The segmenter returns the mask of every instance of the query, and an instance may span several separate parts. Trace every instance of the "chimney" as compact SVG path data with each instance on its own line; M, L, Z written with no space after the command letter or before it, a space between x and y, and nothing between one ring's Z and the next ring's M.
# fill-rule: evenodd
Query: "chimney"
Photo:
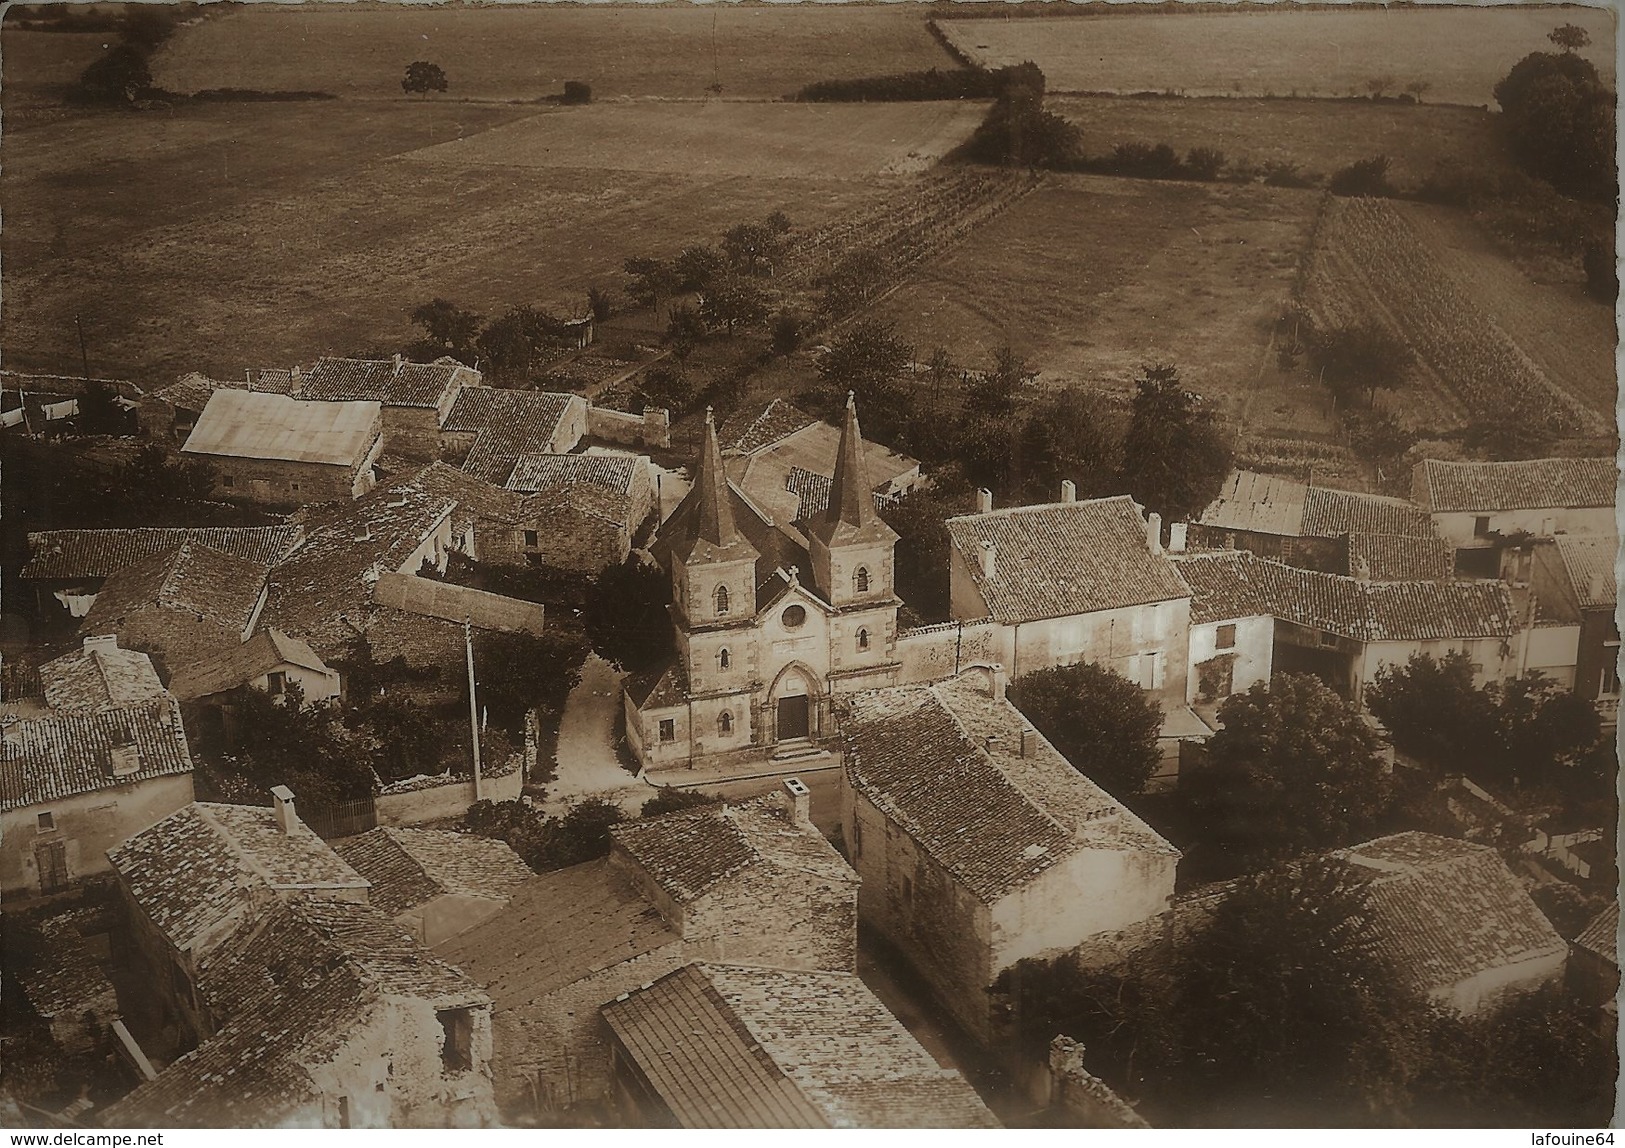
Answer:
M998 751L1000 743L1000 738L996 735L986 735L984 738L984 746L985 752L991 755Z
M398 372L403 364L403 356L399 353L395 353L392 358L394 370Z
M1358 582L1369 582L1371 578L1371 567L1367 558L1363 555L1358 555L1355 565L1353 575Z
M993 663L990 668L990 695L993 700L1001 702L1005 700L1008 682L1008 678L1002 663Z
M990 580L995 577L996 569L996 544L985 540L980 543L980 563L982 572L985 578Z
M254 389L254 373L252 369L245 368L245 377L248 391L252 392Z
M82 648L87 652L98 650L105 651L116 651L118 647L118 639L117 634L103 635L88 636L83 639Z
M1070 480L1063 480L1060 485L1060 501L1063 503L1074 503L1076 500L1076 487L1074 482Z
M1037 735L1035 729L1025 728L1021 731L1019 755L1024 759L1034 756L1036 752Z
M366 523L361 523L355 529L353 533L353 540L359 542L369 541L371 538L370 525Z
M1160 513L1152 512L1147 515L1146 536L1148 549L1154 554L1162 553L1161 534L1162 519Z
M274 812L277 825L284 835L293 835L294 827L300 824L295 808L295 796L289 788L283 785L279 785L272 788L271 792L274 803Z
M301 389L301 368L296 364L290 369L290 393L297 394Z
M1187 545L1188 524L1184 522L1170 523L1169 530L1170 537L1168 549L1170 553L1184 553Z
M993 508L993 496L991 491L986 488L980 488L976 491L977 507L977 513L989 513Z
M789 810L792 824L799 827L811 827L810 804L810 790L798 777L785 778L783 786L789 802Z

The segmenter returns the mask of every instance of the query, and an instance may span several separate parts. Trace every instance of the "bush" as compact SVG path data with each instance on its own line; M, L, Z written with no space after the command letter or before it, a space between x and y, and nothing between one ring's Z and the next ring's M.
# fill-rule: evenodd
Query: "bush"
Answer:
M922 101L990 98L1000 94L1003 84L1001 73L979 69L933 70L849 79L818 81L804 87L794 96L794 100L807 102Z
M592 103L592 90L589 84L579 81L564 81L562 103L569 105L585 105Z
M1223 152L1213 148L1199 147L1188 151L1185 161L1185 169L1189 178L1202 181L1213 181L1218 179L1226 166L1227 160Z
M1298 165L1281 161L1268 161L1262 167L1263 181L1267 186L1291 188L1310 188L1318 186L1321 178L1318 174L1302 172Z
M1329 183L1329 191L1340 196L1392 197L1396 190L1388 181L1387 177L1390 161L1386 155L1377 155L1354 163L1336 172Z
M803 322L800 316L790 310L781 310L773 317L771 329L772 348L777 355L788 355L799 349L802 341Z
M656 796L647 799L641 808L640 816L645 818L692 809L713 806L721 803L719 799L698 791L680 789L670 786L658 786Z
M152 86L152 77L145 54L136 46L122 42L86 68L81 74L79 81L80 90L87 98L100 102L132 102Z

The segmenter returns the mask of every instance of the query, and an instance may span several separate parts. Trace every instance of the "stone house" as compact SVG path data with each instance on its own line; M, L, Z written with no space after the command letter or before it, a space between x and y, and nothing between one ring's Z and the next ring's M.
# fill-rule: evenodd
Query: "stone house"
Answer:
M243 643L179 668L171 679L170 690L180 701L189 702L220 697L247 686L278 697L286 693L291 685L300 688L305 704L314 704L340 697L340 674L326 665L307 643L273 628L259 631Z
M107 851L143 827L187 805L193 798L192 762L178 705L173 698L162 695L132 704L102 708L95 712L69 712L5 725L0 746L0 892L11 898L61 892L82 878L108 871Z
M613 828L611 857L534 877L513 894L509 909L436 947L436 953L485 987L493 1000L496 1098L511 1122L552 1118L573 1105L602 1105L611 1098L611 1032L598 1010L619 996L699 959L848 972L855 970L857 878L809 820L806 787L786 781L786 791L724 807L686 811Z
M1616 620L1617 584L1615 570L1619 539L1611 533L1587 535L1564 535L1536 541L1531 548L1528 581L1536 602L1535 622L1528 636L1527 669L1535 670L1596 705L1605 722L1617 725L1620 693L1620 636Z
M706 962L687 965L606 1005L602 1012L611 1032L617 1108L626 1125L686 1128L995 1128L1001 1125L957 1070L941 1067L856 975L849 972L798 970Z
M487 387L463 388L440 430L440 456L444 458L461 457L463 470L494 485L505 486L520 456L531 454L566 454L573 450L588 432L589 402L578 396L564 393L511 390Z
M91 1053L112 1022L121 1018L116 990L99 961L89 952L90 937L106 937L106 915L97 907L81 907L52 912L39 921L39 934L44 950L30 966L17 970L16 977L31 1006L48 1027L57 1046L67 1053Z
M1620 982L1618 943L1620 909L1617 898L1587 924L1571 944L1569 963L1570 981L1582 999L1617 1017L1617 998Z
M626 559L636 538L658 513L648 457L620 454L592 453L557 455L520 455L506 484L508 489L530 496L520 506L510 552L516 558L556 569L577 571L591 575Z
M389 360L364 360L324 357L306 375L300 397L307 400L329 402L371 401L380 403L384 454L394 458L427 462L440 457L440 431L464 387L482 386L481 373L446 356L428 364L411 363L398 354Z
M1190 626L1188 644L1187 701L1213 704L1271 678L1276 623L1269 602L1236 594L1236 587L1244 581L1243 569L1249 566L1253 556L1242 551L1176 555L1177 567L1191 591Z
M1059 754L1005 698L1002 670L978 666L942 683L877 690L850 697L843 725L842 822L847 851L860 877L859 915L900 951L953 1019L983 1046L994 1046L1006 1035L1006 1007L992 992L1002 972L1026 958L1054 956L1089 939L1155 918L1166 909L1174 888L1178 851Z
M61 713L97 713L162 699L165 691L149 656L141 652L119 648L116 637L102 635L84 638L82 647L42 664L38 669L45 703L51 710Z
M381 407L377 402L315 402L272 393L220 390L213 393L182 449L183 459L208 462L217 472L216 492L222 497L279 509L357 498L372 488L376 480L374 468L382 449Z
M76 618L82 618L91 609L97 593L108 578L136 564L177 550L189 541L267 567L285 558L303 539L303 526L288 525L263 527L69 529L30 533L28 537L29 557L18 577L33 585L42 612L45 594L53 597Z
M164 675L172 676L176 669L239 645L253 633L266 601L267 567L192 541L175 550L130 566L107 579L79 628L84 636L116 635L119 645L151 654Z
M214 392L223 389L253 391L289 395L298 394L301 382L299 368L247 370L243 379L223 380L211 378L199 372L191 372L180 377L176 382L141 395L138 400L137 419L142 434L151 439L184 443L198 420Z
M1497 550L1508 540L1524 535L1545 539L1560 534L1616 534L1615 511L1618 470L1613 457L1560 458L1502 462L1451 462L1431 459L1418 462L1412 470L1412 501L1430 515L1437 531L1456 552L1456 568L1465 575L1492 578L1499 575Z
M438 960L376 909L364 903L328 900L305 893L271 901L259 913L237 921L200 966L196 991L208 1026L203 1042L100 1114L104 1126L336 1128L485 1127L494 1122L490 1074L490 1000L456 970Z
M369 902L426 946L434 946L472 928L507 908L512 895L535 875L503 841L452 831L381 827L335 845L337 853L371 884Z
M949 518L951 607L956 620L989 619L999 627L996 659L1015 677L1038 669L1087 661L1111 668L1165 702L1165 709L1185 706L1190 592L1162 545L1160 516L1145 517L1127 495L1076 502L1071 482L1066 482L1059 502L994 510L989 492L979 492L979 513Z

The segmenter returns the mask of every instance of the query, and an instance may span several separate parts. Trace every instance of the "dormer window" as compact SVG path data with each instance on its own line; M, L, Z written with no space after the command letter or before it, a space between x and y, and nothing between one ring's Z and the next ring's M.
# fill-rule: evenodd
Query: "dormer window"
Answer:
M717 616L724 616L728 614L730 609L730 597L728 589L725 585L719 585L714 593L715 612Z
M730 653L728 649L724 648L718 652L718 664L720 669L726 670L730 667L731 661Z
M870 589L870 576L866 567L860 566L854 574L854 591L858 594L867 594Z
M733 718L730 712L725 711L719 714L717 721L718 735L725 737L730 736L733 731Z
M857 650L869 650L870 642L869 633L867 629L858 629L856 637Z

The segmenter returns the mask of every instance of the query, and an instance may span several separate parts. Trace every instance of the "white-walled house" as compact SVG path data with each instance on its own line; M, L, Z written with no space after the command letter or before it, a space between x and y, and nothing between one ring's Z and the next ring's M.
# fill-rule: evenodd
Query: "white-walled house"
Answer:
M295 686L301 691L305 704L313 704L338 697L340 693L340 675L320 658L307 643L275 629L267 629L256 634L245 643L176 670L170 685L171 692L182 701L191 701L229 692L245 685L280 697Z
M1258 682L1271 680L1276 622L1269 604L1261 600L1243 601L1234 591L1241 578L1240 570L1254 560L1250 554L1234 550L1177 556L1176 562L1192 593L1187 698L1189 702L1219 702L1232 694L1244 692Z

